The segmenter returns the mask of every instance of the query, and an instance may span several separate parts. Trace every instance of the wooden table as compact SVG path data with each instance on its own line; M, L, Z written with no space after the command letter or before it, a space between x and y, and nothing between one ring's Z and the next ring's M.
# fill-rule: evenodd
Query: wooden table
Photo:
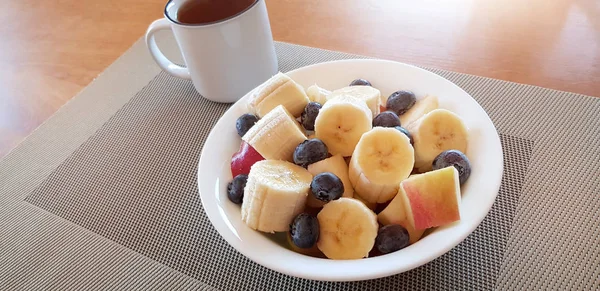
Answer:
M595 0L322 0L267 0L273 34L276 40L394 60L596 96L600 96L600 2ZM90 82L142 35L150 21L161 17L166 0L63 0L51 1L21 0L17 1L4 1L0 10L0 65L0 157L4 155Z

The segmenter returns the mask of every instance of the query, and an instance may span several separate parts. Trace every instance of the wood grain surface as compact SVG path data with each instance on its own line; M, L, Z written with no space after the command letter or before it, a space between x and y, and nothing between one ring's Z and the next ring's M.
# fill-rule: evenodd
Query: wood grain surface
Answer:
M600 96L600 1L594 0L377 0L267 0L273 33L275 40L383 58L421 65L596 96ZM165 0L59 0L51 1L22 0L1 2L0 11L0 69L0 157L4 155L92 80L141 37L152 20L162 17Z

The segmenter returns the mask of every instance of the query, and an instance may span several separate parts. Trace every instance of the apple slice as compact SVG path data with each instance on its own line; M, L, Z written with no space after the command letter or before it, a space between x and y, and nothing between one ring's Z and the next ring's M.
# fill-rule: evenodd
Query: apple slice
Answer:
M404 203L406 212L406 218L411 226L418 230L422 230L443 225L460 220L460 214L459 210L461 199L461 195L458 171L452 166L412 176L400 183L399 195L402 199Z
M404 199L399 193L391 201L385 209L378 214L378 220L382 225L397 224L401 225L408 231L409 235L409 243L412 244L419 240L425 231L426 230L416 230L409 222L407 218L406 213Z
M232 156L231 167L232 177L235 177L240 174L244 174L248 175L253 164L257 162L265 159L251 146L247 142L242 141L239 151Z

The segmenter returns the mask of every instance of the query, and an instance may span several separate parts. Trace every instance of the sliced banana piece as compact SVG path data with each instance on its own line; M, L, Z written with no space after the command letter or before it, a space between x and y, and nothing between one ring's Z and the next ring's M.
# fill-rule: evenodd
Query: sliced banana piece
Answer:
M406 135L394 128L376 127L362 136L353 153L349 167L349 177L357 195L368 202L373 203L384 203L392 199L396 194L399 187L399 183L410 175L414 165L414 151L409 139Z
M280 104L262 118L253 126L248 131L241 139L249 144L266 159L293 161L293 153L298 144L307 139L300 125L286 109Z
M443 109L437 109L428 113L406 127L411 134L414 140L415 160L415 167L420 172L425 172L432 169L432 163L435 157L444 151L452 149L466 153L468 140L468 131L466 126L461 118L453 112Z
M246 186L244 190L244 196L241 209L242 221L247 224L250 228L264 232L281 232L289 230L289 225L295 217L304 210L307 197L312 179L312 175L305 169L301 167L286 161L270 160L264 160L256 163L251 167Z
M426 114L438 108L439 106L439 102L437 96L429 95L422 99L417 101L413 107L412 107L405 113L400 116L400 121L402 126L405 127L409 125L416 120Z
M368 208L374 211L375 211L377 207L377 203L373 203L369 202L357 195L353 195L355 196L353 198L358 200L365 204Z
M331 94L331 92L323 88L322 88L315 84L307 88L306 93L310 101L319 103L323 106L327 100L327 96Z
M300 116L309 101L304 89L287 75L280 72L272 77L256 89L250 97L248 104L249 111L262 118L269 112L277 106L282 105L289 111L291 115L296 117Z
M348 177L348 167L342 155L335 155L331 157L309 165L307 169L314 176L321 173L326 172L332 173L338 177L342 181L344 188L344 192L342 197L352 198L354 191L351 183ZM309 207L318 208L322 207L327 203L317 199L309 193L307 200L307 204Z
M372 116L375 116L380 113L380 98L381 94L379 90L373 87L369 86L348 86L334 91L327 96L327 100L331 100L337 98L341 96L346 96L356 98L365 102L372 113Z
M342 260L357 259L367 257L374 244L378 229L378 225L375 213L358 200L344 197L337 200L332 201L326 204L317 216L320 227L319 239L317 243L318 248L330 259L338 259Z
M351 156L353 151L361 136L372 128L372 114L364 101L355 98L342 96L337 98L328 100L326 104L320 110L315 121L315 136L323 141L327 146L331 154L335 155L339 154L345 157Z

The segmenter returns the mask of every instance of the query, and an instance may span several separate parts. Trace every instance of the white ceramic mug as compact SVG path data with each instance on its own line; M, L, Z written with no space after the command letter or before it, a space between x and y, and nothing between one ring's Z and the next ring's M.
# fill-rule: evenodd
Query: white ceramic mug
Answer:
M265 81L273 75L277 73L278 67L271 30L266 7L264 0L258 0L245 10L231 17L215 22L204 24L185 24L177 21L177 12L180 7L189 0L170 0L165 7L165 18L154 21L149 27L146 33L146 43L153 58L164 71L176 77L192 80L195 88L203 96L212 101L226 103L235 102L251 90ZM167 59L157 46L154 35L158 30L172 30L187 67L180 66Z

